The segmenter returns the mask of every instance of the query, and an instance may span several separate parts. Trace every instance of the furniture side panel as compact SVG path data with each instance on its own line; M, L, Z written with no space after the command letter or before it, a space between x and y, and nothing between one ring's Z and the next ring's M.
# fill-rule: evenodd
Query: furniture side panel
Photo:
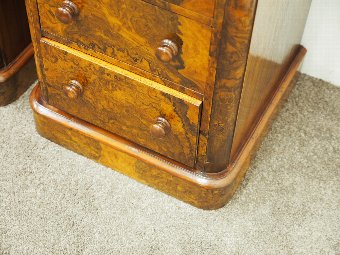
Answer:
M249 54L247 68L245 75L242 93L233 143L231 155L232 162L238 154L242 146L249 136L272 96L280 83L283 76L296 53L302 37L311 2L311 0L276 0L274 6L272 0L260 0L258 4Z

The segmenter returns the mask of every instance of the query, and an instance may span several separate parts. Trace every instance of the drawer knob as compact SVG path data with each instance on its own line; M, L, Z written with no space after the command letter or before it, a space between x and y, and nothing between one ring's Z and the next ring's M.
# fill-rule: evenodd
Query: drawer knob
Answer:
M150 131L151 135L156 138L158 138L160 139L165 137L170 131L171 127L169 123L166 119L162 117L158 117L155 124L151 126Z
M55 14L58 20L63 23L66 24L68 24L72 22L79 13L79 9L78 8L72 1L66 0L62 2L61 6L57 9Z
M173 41L169 39L166 39L162 41L160 47L157 48L156 54L159 60L160 60L164 62L169 62L175 58L178 55L179 49L178 45Z
M64 92L68 98L73 99L77 99L83 92L83 87L78 81L74 80L72 80L68 85L64 86Z

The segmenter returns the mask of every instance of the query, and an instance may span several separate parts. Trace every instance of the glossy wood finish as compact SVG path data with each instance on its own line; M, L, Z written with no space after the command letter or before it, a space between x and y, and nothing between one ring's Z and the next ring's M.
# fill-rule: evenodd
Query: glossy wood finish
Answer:
M31 39L29 29L28 22L25 10L25 0L1 0L0 3L0 70L3 69L11 63L12 63L31 42Z
M158 59L164 62L168 63L174 60L177 56L179 52L180 48L180 46L175 42L170 39L164 39L160 44L156 51L156 56L157 54Z
M83 95L82 94L84 89L82 84L76 80L71 80L68 84L64 85L63 90L66 96L71 99L76 99Z
M189 10L199 13L208 17L213 17L215 4L215 0L166 0L157 0L159 1L154 1L154 3L163 4L163 6L169 5L168 4L168 3L177 5Z
M247 69L253 68L248 72L255 76L260 72L264 74L268 71L267 78L275 74L269 70L274 67L281 70L281 75L286 69L293 56L302 36L301 28L305 25L311 0L303 0L294 2L290 0L281 0L273 6L271 0L250 1L244 0L227 1L224 28L221 33L221 37L219 53L219 61L216 72L216 82L211 103L211 112L203 111L205 120L201 127L204 132L206 139L200 139L199 165L203 167L205 172L219 172L226 168L238 154L232 148L234 143L234 136L239 112L243 111L244 105L239 104L244 84L244 76ZM254 45L259 45L263 50L262 55L265 61L259 62L247 62L251 60L250 49L250 42ZM250 79L249 86L255 90L259 87L270 87L274 84L267 84L265 79L255 85ZM268 66L275 54L284 56L285 62ZM247 131L240 136L243 142L252 131L253 126L242 125L243 129ZM257 111L257 116L261 115L267 103L262 97L255 100L262 107L262 111ZM266 26L254 23L255 16L260 18ZM273 89L266 95L267 99L272 97ZM249 101L253 100L252 93L249 93ZM287 16L291 21L292 25L286 21ZM274 42L273 37L282 39ZM249 115L245 114L243 119L248 119ZM261 35L256 35L256 31L261 31ZM244 96L244 101L248 102L248 98ZM207 128L207 121L209 115L209 125ZM277 79L275 86L277 86L279 79ZM262 8L263 4L268 8ZM278 11L284 14L278 15ZM253 124L257 123L254 118ZM259 2L260 7L256 8ZM236 146L241 150L241 146Z
M205 25L213 27L214 25L214 10L215 0L194 0L196 1L188 0L168 0L170 1L164 0L141 0L166 10L180 15L196 21ZM188 6L190 8L185 8Z
M33 58L33 48L31 44L31 40L25 8L25 4L24 0L19 0L15 1L11 0L2 0L0 3L0 106L7 105L15 100L33 83L36 78L36 73Z
M45 76L48 87L48 103L75 116L155 151L189 166L193 166L196 158L201 101L136 75L125 70L109 64L57 43L43 39L41 46ZM161 140L154 136L150 135L150 128L160 116L164 118L171 124L171 131L165 132ZM75 92L80 85L82 91ZM68 88L65 95L65 86Z
M180 197L187 202L203 208L210 209L222 206L220 192L210 192L210 182L206 186L207 179L192 171L188 168L185 168L138 146L112 134L71 116L66 113L59 110L48 105L41 99L38 86L31 94L31 105L34 112L37 130L42 136L78 153L90 158L125 174L143 183L157 188L176 197ZM212 187L213 190L222 190L218 187ZM197 199L198 194L201 197Z
M0 106L4 106L11 103L20 97L27 89L37 78L35 65L33 55L33 49L32 45L29 45L14 61L4 69L0 70Z
M31 44L25 48L17 57L17 58L12 61L6 68L0 69L0 83L8 80L18 72L19 72L22 67L32 58L34 54L34 50L32 44Z
M169 122L164 118L162 117L158 117L155 123L155 124L152 125L150 129L150 134L154 137L160 139L164 138L170 131L171 133L171 126Z
M41 25L43 35L69 46L75 47L80 50L84 48L91 49L92 55L102 59L102 54L126 63L196 91L203 92L209 75L209 49L212 32L209 27L187 18L165 10L140 0L104 0L100 1L78 0L72 1L79 7L79 15L75 21L66 25L57 21L54 13L60 6L60 0L38 0ZM164 39L178 40L182 44L178 54L170 63L164 63L157 58L156 51Z
M231 155L231 160L236 157L239 151L256 124L259 117L265 109L268 101L272 96L292 59L295 55L302 38L306 20L311 2L311 0L303 0L295 1L285 0L277 1L274 6L271 0L261 0L258 4L257 11L249 54L247 68L243 84L242 97L240 102Z
M293 78L306 52L304 48L301 48L293 60L266 110L258 122L254 131L245 144L242 150L234 162L224 171L218 174L205 174L199 171L180 165L124 140L95 126L89 124L47 104L41 98L39 86L36 87L31 96L31 105L34 112L37 130L40 134L48 139L98 162L168 194L202 209L216 209L225 205L231 198L242 181L256 150L271 121L277 112L282 101L295 83Z
M233 133L237 115L238 106L242 88L243 80L252 32L257 0L231 0L226 2L225 16L219 44L216 74L215 87L212 96L212 100L209 118L206 126L207 138L205 163L203 163L205 172L220 172L227 168L229 161L229 156L232 143Z
M76 19L79 14L79 10L76 4L75 5L72 1L66 0L61 3L60 7L57 8L55 14L56 18L61 22L65 24L68 24L72 22Z
M52 0L26 0L36 52L41 94L32 95L38 131L44 136L64 146L124 173L201 208L211 209L220 207L229 199L242 179L258 143L284 95L305 53L305 49L292 46L290 52L284 52L286 61L277 63L264 55L263 61L252 60L251 45L261 45L261 39L255 32L262 29L254 21L259 14L274 26L263 32L270 38L274 36L283 37L288 31L274 29L285 22L275 20L277 13L257 6L262 0L210 0L204 1L176 0L172 1L158 0L103 0L97 1L73 0L79 9L79 16L66 25L59 22L54 13L62 1ZM234 152L236 123L243 107L241 100L247 100L247 87L244 78L251 68L271 72L272 67L281 69L282 73L288 69L288 75L276 80L276 84L261 104L262 108L256 115L252 127L242 127L248 133ZM151 105L153 109L159 109L164 99L170 113L175 113L177 122L173 122L172 116L154 111L152 115L147 111L136 112L141 121L131 118L131 111ZM117 113L112 106L124 104L120 112L123 129L117 129L117 123L110 123L109 115ZM306 18L306 12L301 12L296 24L289 27L297 35ZM298 5L292 0L277 0L283 13L293 5ZM176 130L195 138L166 139ZM156 89L156 100L150 98L153 93L143 93L151 87ZM311 0L298 0L299 4L305 8L309 6ZM141 143L130 135L142 131ZM121 89L117 102L113 92L116 85ZM108 106L109 110L103 115L96 112ZM51 44L60 49L46 50L47 44ZM278 49L282 49L280 43L287 44L287 40L277 41ZM115 81L114 73L126 78ZM174 154L178 146L184 156ZM153 139L154 144L146 139L146 134ZM63 68L71 70L69 74L62 72ZM265 88L272 85L256 84ZM162 53L157 55L157 50L161 47ZM275 45L264 41L263 45ZM128 100L123 99L128 91ZM168 40L176 44L163 43ZM169 150L168 145L176 145Z
M29 22L31 33L33 39L32 41L34 46L36 59L37 71L40 82L41 90L43 97L47 99L47 88L44 82L42 60L40 52L40 39L42 38L40 26L40 19L37 1L35 0L25 0L26 2L27 11L30 22ZM158 83L169 87L201 100L203 99L203 94L199 93L187 88L181 84L175 83L161 77L152 75L151 73L125 63L115 59L106 55L100 54L100 59L130 71L134 73L154 81ZM90 48L86 48L80 47L75 43L69 42L71 47L77 49L81 49L81 51L92 56L93 52Z

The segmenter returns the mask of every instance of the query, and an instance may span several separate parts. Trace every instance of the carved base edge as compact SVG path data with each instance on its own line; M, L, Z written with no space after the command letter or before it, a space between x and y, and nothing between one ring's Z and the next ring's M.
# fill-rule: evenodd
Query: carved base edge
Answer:
M99 128L72 116L45 103L41 97L39 85L37 85L32 92L30 101L34 114L37 130L40 135L58 144L84 156L94 160L117 171L170 195L202 209L216 209L222 207L231 197L234 190L236 178L233 174L220 178L214 179L161 157L149 151Z
M33 46L29 45L13 62L4 69L0 70L0 106L4 106L14 101L20 97L27 89L37 78L36 70L33 55L34 55Z
M71 116L64 112L49 105L42 100L39 85L36 86L31 95L30 101L34 114L37 131L44 137L62 146L135 179L140 182L159 190L196 207L209 210L221 208L230 200L242 181L257 148L280 104L293 86L296 72L306 52L302 47L297 56L288 70L279 87L251 136L234 162L224 171L218 174L205 174L175 163L97 127Z

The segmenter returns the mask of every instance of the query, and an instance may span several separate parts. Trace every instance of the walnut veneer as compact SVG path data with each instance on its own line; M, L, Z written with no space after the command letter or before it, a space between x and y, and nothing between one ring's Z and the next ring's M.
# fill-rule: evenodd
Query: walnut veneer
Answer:
M307 50L299 45L311 0L277 0L274 6L270 0L104 0L97 1L83 0L26 0L36 57L40 84L32 93L31 100L38 130L41 135L68 148L198 207L208 209L218 208L224 205L236 190L245 173L252 155L278 107L294 83L294 76Z

